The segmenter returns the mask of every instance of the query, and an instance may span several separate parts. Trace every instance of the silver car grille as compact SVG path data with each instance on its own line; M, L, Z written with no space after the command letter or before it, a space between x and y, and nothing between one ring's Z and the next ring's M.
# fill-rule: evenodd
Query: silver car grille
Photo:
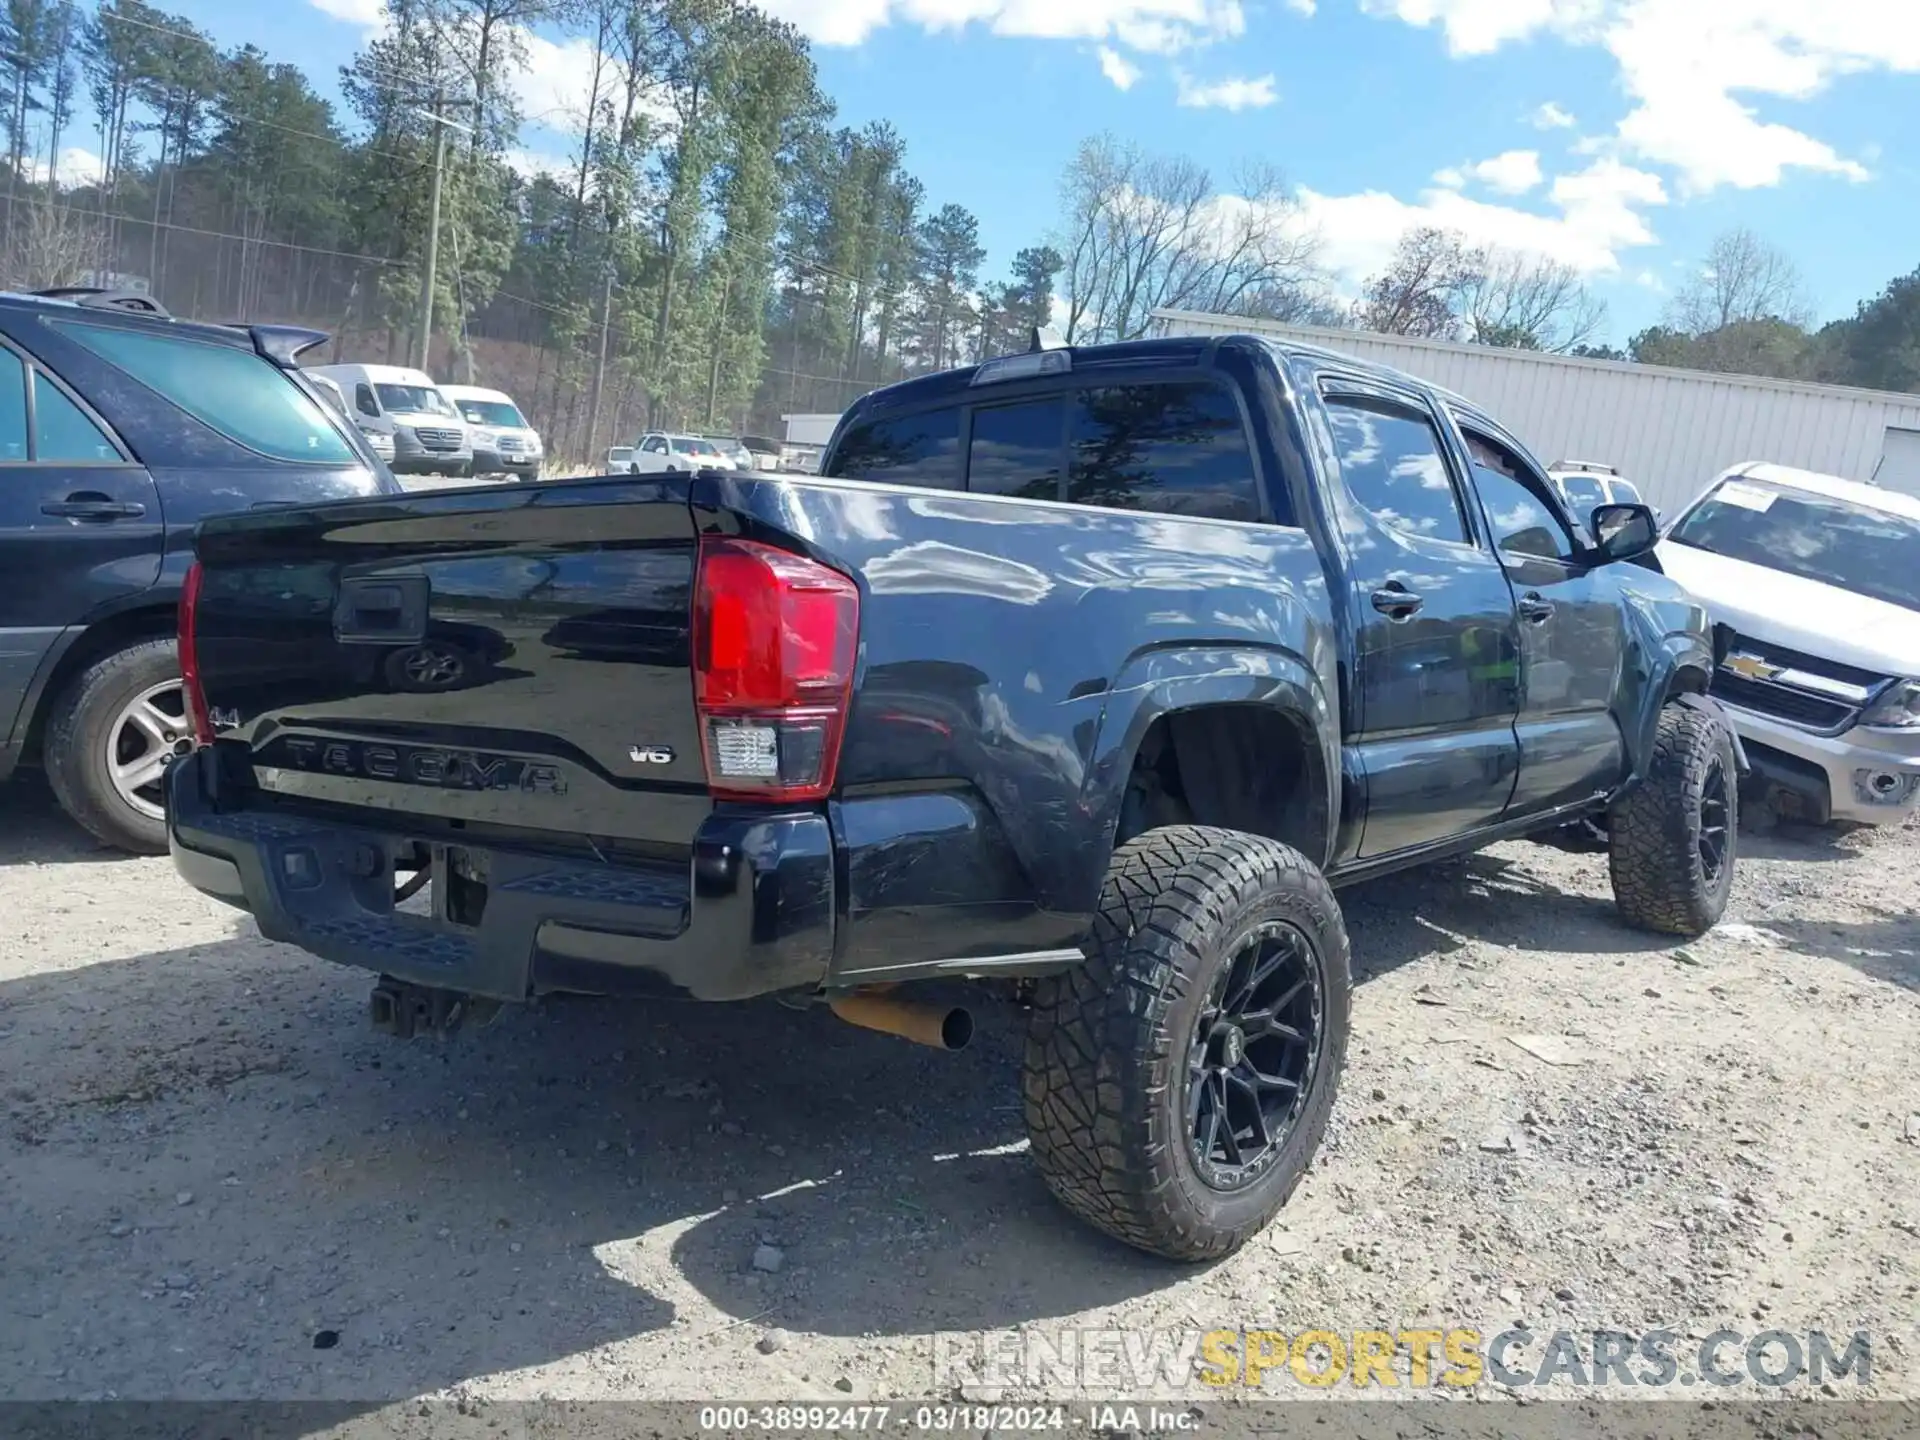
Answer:
M1731 633L1709 688L1712 695L1726 704L1778 719L1816 732L1832 734L1849 728L1888 682L1885 676Z

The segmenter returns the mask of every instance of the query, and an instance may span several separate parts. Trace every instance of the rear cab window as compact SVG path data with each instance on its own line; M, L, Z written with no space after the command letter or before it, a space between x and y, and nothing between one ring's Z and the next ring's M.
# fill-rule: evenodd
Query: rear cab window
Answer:
M844 436L835 450L831 473L834 477L938 489L961 489L964 481L959 453L961 410L956 406L897 417L885 417L858 425Z
M838 440L827 473L833 477L1204 518L1257 521L1263 518L1258 472L1237 397L1222 379L1210 378L1093 382L1002 399L986 393L930 410L877 417L854 424Z
M284 461L358 466L364 463L327 415L324 408L274 365L250 349L199 338L76 321L56 321L59 332L233 442L256 453Z

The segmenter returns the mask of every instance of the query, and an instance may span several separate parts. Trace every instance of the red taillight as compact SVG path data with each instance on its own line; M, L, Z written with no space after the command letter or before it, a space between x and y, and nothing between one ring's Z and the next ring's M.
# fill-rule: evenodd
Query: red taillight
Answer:
M202 566L196 561L190 565L182 586L177 617L177 651L188 713L197 744L211 744L214 736L198 660L196 631L198 607L202 588Z
M832 791L856 659L859 599L857 587L846 576L814 561L752 541L710 537L701 541L693 611L694 688L710 790L719 798L807 802Z

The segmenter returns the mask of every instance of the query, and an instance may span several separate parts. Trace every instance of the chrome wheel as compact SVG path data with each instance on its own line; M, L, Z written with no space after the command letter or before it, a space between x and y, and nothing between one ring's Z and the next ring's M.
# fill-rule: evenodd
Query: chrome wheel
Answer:
M410 687L422 690L442 689L459 682L465 672L465 661L457 652L432 646L421 646L404 653L400 663L400 669Z
M123 707L106 732L106 771L115 792L122 801L142 815L157 820L164 816L161 786L167 768L182 746L191 741L191 723L187 715L185 692L181 679L173 678L144 689Z

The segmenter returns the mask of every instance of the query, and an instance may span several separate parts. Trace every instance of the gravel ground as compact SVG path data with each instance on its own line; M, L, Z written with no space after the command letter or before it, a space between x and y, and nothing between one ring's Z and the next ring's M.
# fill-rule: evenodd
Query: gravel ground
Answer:
M1872 1331L1872 1397L1920 1397L1920 1091L1912 1072L1920 1020L1920 830L1746 836L1729 924L1685 947L1625 929L1613 916L1603 859L1521 844L1345 893L1359 969L1353 1053L1322 1160L1274 1229L1226 1264L1186 1270L1133 1254L1072 1222L1051 1202L1024 1152L1015 1085L1018 1013L989 1007L972 1050L948 1057L785 1008L553 1004L446 1043L390 1041L367 1027L367 977L261 940L248 919L188 891L162 859L126 859L93 848L30 781L0 791L0 910L13 936L0 965L0 1394L18 1398L876 1398L936 1395L935 1348L976 1332L1055 1327L1505 1328Z

